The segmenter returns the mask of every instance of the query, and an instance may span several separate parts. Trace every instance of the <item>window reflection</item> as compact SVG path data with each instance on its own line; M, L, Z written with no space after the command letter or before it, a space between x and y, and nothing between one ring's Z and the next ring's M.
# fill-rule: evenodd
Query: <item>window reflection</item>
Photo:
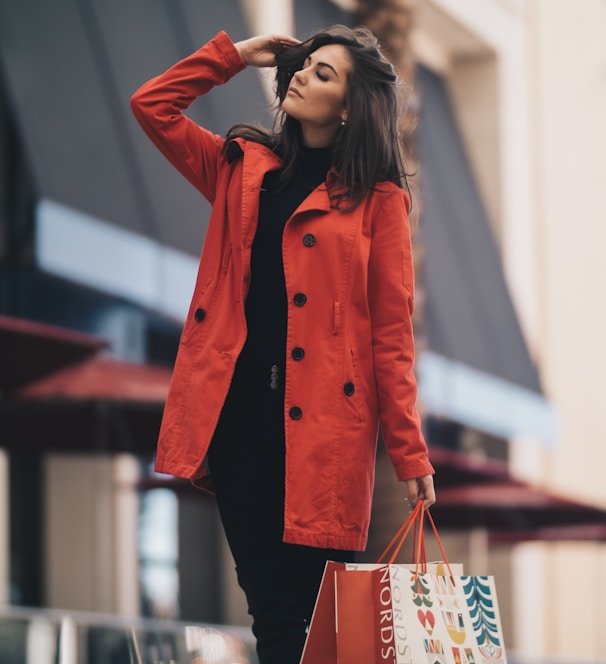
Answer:
M179 608L178 602L179 588L177 562L178 564L178 548L177 529L178 509L177 498L173 491L166 489L153 489L142 493L139 521L140 584L141 588L142 615L159 618L178 618Z

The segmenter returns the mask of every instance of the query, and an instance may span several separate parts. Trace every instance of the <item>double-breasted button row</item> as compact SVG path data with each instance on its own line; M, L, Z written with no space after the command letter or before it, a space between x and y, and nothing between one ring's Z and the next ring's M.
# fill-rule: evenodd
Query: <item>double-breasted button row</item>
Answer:
M293 297L293 301L296 306L301 307L307 303L307 296L302 292L297 292ZM301 361L305 356L305 350L301 347L297 346L292 349L291 356L295 361ZM290 419L297 420L301 419L303 414L302 409L298 406L292 406L289 410ZM316 243L316 239L314 235L310 233L306 233L303 237L302 241L305 247L313 247Z
M199 322L203 321L206 316L206 312L205 309L201 308L197 308L194 313L194 317L197 322Z

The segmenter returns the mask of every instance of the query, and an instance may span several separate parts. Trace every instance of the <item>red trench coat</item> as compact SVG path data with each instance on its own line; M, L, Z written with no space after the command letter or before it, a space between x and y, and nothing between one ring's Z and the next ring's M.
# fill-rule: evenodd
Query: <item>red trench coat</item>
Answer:
M382 183L352 212L342 213L331 208L326 183L316 188L287 221L283 236L283 259L288 301L288 317L285 398L286 465L284 542L361 551L366 546L375 469L375 457L379 420L387 449L400 481L432 474L416 408L417 389L413 371L414 351L411 315L413 308L413 275L407 194L392 183ZM265 173L282 165L278 157L262 145L237 139L244 156L229 163L223 153L224 140L194 123L182 113L196 99L246 67L229 37L221 32L213 40L163 74L143 85L131 98L132 110L147 134L165 156L213 205L203 249L195 290L182 335L159 438L156 470L204 483L205 459L247 332L244 305L250 279L250 255L258 217L259 192ZM295 359L291 354L294 347L304 348L304 359Z

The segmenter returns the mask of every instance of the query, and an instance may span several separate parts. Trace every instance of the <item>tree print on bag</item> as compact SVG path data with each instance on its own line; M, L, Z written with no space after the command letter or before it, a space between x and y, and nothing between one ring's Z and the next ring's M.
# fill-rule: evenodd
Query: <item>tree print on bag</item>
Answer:
M422 575L416 575L410 578L414 581L411 587L413 591L413 603L419 607L423 606L429 607L433 606L433 601L430 596L430 589L429 585Z
M492 594L488 577L482 576L462 576L460 578L479 650L486 664L493 664L498 661L505 662L503 658L504 650L499 638L499 624L496 607L496 602Z

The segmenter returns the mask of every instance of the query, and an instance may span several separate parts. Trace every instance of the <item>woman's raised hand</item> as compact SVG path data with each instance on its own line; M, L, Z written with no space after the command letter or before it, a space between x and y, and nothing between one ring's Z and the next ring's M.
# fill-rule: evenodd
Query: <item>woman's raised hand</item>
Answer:
M297 45L302 42L294 38L286 35L264 35L250 38L236 43L235 46L245 64L250 66L263 67L270 67L275 66L275 55L283 49Z

